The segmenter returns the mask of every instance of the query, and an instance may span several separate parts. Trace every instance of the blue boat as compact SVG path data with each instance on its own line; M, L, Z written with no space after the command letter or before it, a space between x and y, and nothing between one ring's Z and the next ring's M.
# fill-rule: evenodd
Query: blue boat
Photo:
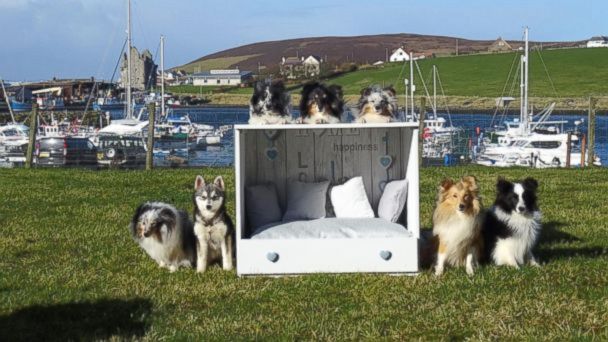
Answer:
M24 112L31 111L32 109L32 104L15 100L15 99L11 97L9 98L10 102L10 105L13 111L16 112Z

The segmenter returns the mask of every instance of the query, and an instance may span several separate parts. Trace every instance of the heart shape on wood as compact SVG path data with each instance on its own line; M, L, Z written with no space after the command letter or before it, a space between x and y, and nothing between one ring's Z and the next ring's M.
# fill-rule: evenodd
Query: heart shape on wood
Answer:
M270 161L274 161L278 156L278 151L276 147L268 147L270 148L266 148L265 152L266 156Z
M279 255L275 252L268 252L266 256L266 258L270 261L274 263L278 261L279 259Z
M389 155L379 156L379 162L382 167L386 169L387 169L392 165L393 161L392 157Z
M390 251L384 250L380 252L380 254L381 258L387 261L392 257L392 253Z

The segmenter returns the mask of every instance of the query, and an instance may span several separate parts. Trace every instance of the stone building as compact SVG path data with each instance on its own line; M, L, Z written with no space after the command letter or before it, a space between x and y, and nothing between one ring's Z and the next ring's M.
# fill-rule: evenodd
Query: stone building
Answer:
M280 71L281 75L289 79L293 79L315 77L319 76L321 72L321 64L324 61L318 56L310 55L307 57L282 57L280 65Z
M497 40L492 43L488 48L488 52L502 52L509 51L513 50L510 44L507 43L503 38L499 37L498 36Z
M157 66L154 62L153 57L149 50L145 50L140 54L136 48L132 46L131 51L131 85L133 90L143 91L149 89L158 83L156 79L157 73ZM121 66L121 78L119 84L122 88L126 88L127 78L127 56L125 52L123 56Z

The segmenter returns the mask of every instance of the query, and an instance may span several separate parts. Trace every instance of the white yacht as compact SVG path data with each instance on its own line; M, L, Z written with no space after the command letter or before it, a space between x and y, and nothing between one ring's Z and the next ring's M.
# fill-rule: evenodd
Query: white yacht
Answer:
M582 154L578 135L565 133L563 127L566 121L548 121L556 103L551 104L536 115L529 109L528 96L528 65L529 57L528 28L526 27L524 33L525 44L524 55L520 56L520 90L521 94L520 118L510 121L505 121L503 127L493 130L490 137L484 137L481 142L474 161L478 164L492 166L526 166L538 168L574 166L580 166L582 161ZM509 97L498 98L497 106L500 101L507 106L515 98ZM590 162L586 159L585 164L600 164L599 158Z

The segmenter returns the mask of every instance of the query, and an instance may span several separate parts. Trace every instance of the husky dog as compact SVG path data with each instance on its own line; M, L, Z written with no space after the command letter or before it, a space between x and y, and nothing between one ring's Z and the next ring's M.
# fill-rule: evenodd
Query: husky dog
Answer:
M303 87L300 105L300 122L307 124L334 123L340 123L344 110L344 104L342 88L338 85L333 85L327 86L318 82L309 82Z
M485 258L497 265L506 265L517 268L526 263L533 266L540 266L531 251L536 244L541 230L541 213L537 203L537 195L538 181L529 177L519 182L510 182L502 178L498 179L496 186L497 194L494 204L487 213L484 220L483 233L485 244Z
M196 240L193 229L193 225L186 212L178 210L172 205L160 202L147 202L140 205L136 210L130 225L130 229L132 236L137 243L146 251L148 255L158 263L160 267L167 267L172 273L181 266L194 267L196 259Z
M358 112L356 122L359 123L386 123L395 121L396 117L397 107L396 92L392 86L382 88L377 85L373 85L362 90L357 109Z
M194 207L194 232L198 240L197 249L197 272L204 272L209 265L213 262L221 259L222 266L224 270L231 270L233 267L233 244L235 243L233 223L226 211L225 204L225 186L222 176L217 176L212 184L206 184L202 176L197 176L195 182L195 192L193 197Z
M273 83L259 81L254 84L254 91L250 101L250 113L249 124L256 125L285 124L292 122L289 109L290 101L290 95L286 90L284 84L280 81Z
M434 274L439 275L443 274L445 264L453 266L465 266L467 274L473 275L475 267L482 252L483 241L481 234L481 222L482 206L476 179L472 176L467 176L456 182L450 179L446 179L440 184L437 200L437 205L433 215L433 234L438 240L437 262Z

